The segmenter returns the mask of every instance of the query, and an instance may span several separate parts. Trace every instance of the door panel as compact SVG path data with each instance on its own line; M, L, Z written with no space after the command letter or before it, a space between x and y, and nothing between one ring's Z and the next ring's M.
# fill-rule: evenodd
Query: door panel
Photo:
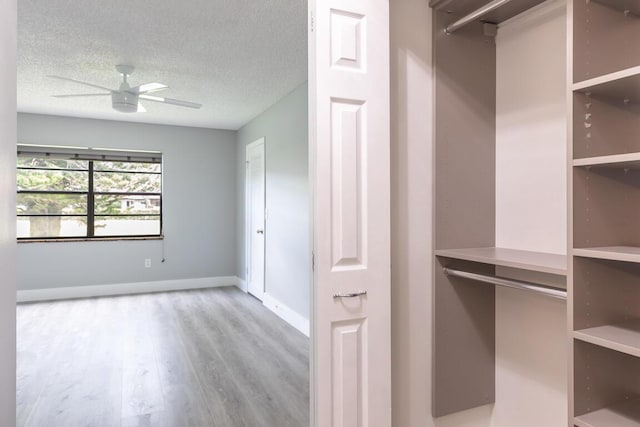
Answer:
M313 418L317 427L391 426L390 329L390 200L389 62L388 0L310 0L309 66L309 89L311 178L314 194L314 316L312 330Z
M248 145L247 150L247 204L248 226L246 231L248 239L248 291L259 299L263 299L264 289L265 251L265 161L264 139L262 139Z

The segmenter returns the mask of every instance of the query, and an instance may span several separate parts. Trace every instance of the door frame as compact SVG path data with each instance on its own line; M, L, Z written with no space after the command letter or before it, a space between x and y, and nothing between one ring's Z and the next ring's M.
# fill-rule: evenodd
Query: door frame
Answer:
M262 137L246 145L245 150L245 213L245 256L246 264L245 268L246 278L246 292L249 293L249 288L250 278L253 273L251 267L251 250L252 246L251 241L252 233L251 220L252 204L250 203L251 197L250 167L249 158L249 151L254 148L261 145L263 146L263 176L264 182L263 195L265 207L264 217L263 252L263 269L262 273L263 279L262 281L263 285L262 294L259 299L262 300L266 291L266 238L267 234L266 227L266 138Z

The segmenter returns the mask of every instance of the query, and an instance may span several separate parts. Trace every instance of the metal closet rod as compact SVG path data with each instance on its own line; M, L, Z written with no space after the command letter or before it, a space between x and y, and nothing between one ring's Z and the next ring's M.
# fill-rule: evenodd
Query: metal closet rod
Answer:
M471 22L492 11L510 2L512 0L494 0L489 3L485 5L473 12L446 26L444 33L451 34L460 28Z
M445 275L459 277L496 285L506 287L533 292L554 298L565 300L567 299L567 292L563 290L558 289L533 283L480 274L467 272L449 268L444 268Z

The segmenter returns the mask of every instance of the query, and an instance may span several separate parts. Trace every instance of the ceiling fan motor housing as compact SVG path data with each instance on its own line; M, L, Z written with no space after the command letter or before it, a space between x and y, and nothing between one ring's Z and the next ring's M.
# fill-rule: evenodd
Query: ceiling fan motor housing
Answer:
M137 112L138 106L138 96L139 95L124 91L113 91L112 94L112 108L120 112L127 113L133 113Z

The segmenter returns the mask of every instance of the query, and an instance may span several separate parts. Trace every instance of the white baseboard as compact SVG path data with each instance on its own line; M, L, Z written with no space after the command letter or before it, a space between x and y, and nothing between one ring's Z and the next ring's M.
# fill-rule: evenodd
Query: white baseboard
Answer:
M243 279L239 277L236 277L237 283L236 281L236 286L241 290L246 293L248 293L248 286L246 280Z
M56 288L29 290L21 290L17 291L17 302L27 302L83 298L158 292L230 286L238 286L238 278L235 276L226 276L222 277L213 277L159 281L101 285Z
M263 305L269 309L292 326L304 334L308 337L310 336L309 329L310 331L309 320L302 316L269 294L264 292L263 297Z

